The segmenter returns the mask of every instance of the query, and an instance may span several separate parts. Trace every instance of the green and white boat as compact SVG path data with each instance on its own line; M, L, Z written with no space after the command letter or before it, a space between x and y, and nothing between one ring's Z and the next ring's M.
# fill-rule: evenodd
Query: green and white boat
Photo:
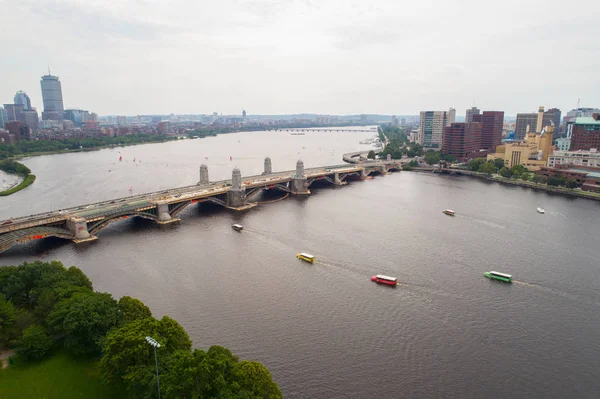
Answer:
M512 281L512 275L498 272L494 271L484 272L484 276L490 279L494 280L503 281L501 282L511 283Z

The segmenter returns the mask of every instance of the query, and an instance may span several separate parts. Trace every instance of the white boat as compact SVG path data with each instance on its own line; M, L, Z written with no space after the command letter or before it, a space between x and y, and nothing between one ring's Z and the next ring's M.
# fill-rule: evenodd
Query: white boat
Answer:
M540 207L538 207L537 210L537 212L541 214L545 214L545 209L544 209Z
M238 232L243 230L243 226L239 224L233 224L232 227L235 231L239 231Z

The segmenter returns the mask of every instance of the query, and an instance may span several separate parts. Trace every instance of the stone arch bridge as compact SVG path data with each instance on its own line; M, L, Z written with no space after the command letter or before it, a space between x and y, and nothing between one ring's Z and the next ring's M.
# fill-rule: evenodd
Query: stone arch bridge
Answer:
M317 181L325 181L335 185L345 185L349 179L364 180L370 175L377 174L385 175L392 171L399 171L404 161L387 160L364 162L305 169L302 161L298 160L295 171L272 172L271 159L267 157L264 162L264 171L261 175L242 177L238 167L233 170L232 179L210 182L206 165L200 165L200 181L193 185L84 205L77 207L11 219L0 222L0 253L17 244L49 237L57 237L79 243L96 240L98 232L110 224L127 218L138 217L148 219L160 224L166 224L179 221L178 214L191 204L209 202L234 210L244 210L257 205L251 200L254 195L263 190L277 190L295 195L308 195L312 184Z

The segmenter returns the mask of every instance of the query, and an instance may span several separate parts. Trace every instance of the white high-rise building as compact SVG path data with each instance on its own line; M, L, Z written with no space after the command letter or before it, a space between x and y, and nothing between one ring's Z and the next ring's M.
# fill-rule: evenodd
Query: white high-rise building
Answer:
M441 148L442 144L443 132L444 127L449 125L455 122L455 109L450 107L449 111L420 111L420 121L417 140L423 147L432 148Z

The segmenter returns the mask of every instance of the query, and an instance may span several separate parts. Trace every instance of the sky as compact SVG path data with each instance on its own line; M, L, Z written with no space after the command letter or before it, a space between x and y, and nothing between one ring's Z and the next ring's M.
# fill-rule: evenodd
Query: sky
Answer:
M600 107L600 2L594 0L556 1L505 0L501 1L448 0L238 0L199 1L189 0L0 0L0 46L3 50L0 65L0 103L12 103L16 90L25 90L40 113L43 109L39 78L49 70L61 79L65 108L82 108L104 115L241 113L243 108L250 114L320 113L337 115L368 113L408 115L424 110L444 110L454 106L459 116L473 104L484 110L504 110L506 115L536 111L539 105L561 108L564 112L577 106Z

